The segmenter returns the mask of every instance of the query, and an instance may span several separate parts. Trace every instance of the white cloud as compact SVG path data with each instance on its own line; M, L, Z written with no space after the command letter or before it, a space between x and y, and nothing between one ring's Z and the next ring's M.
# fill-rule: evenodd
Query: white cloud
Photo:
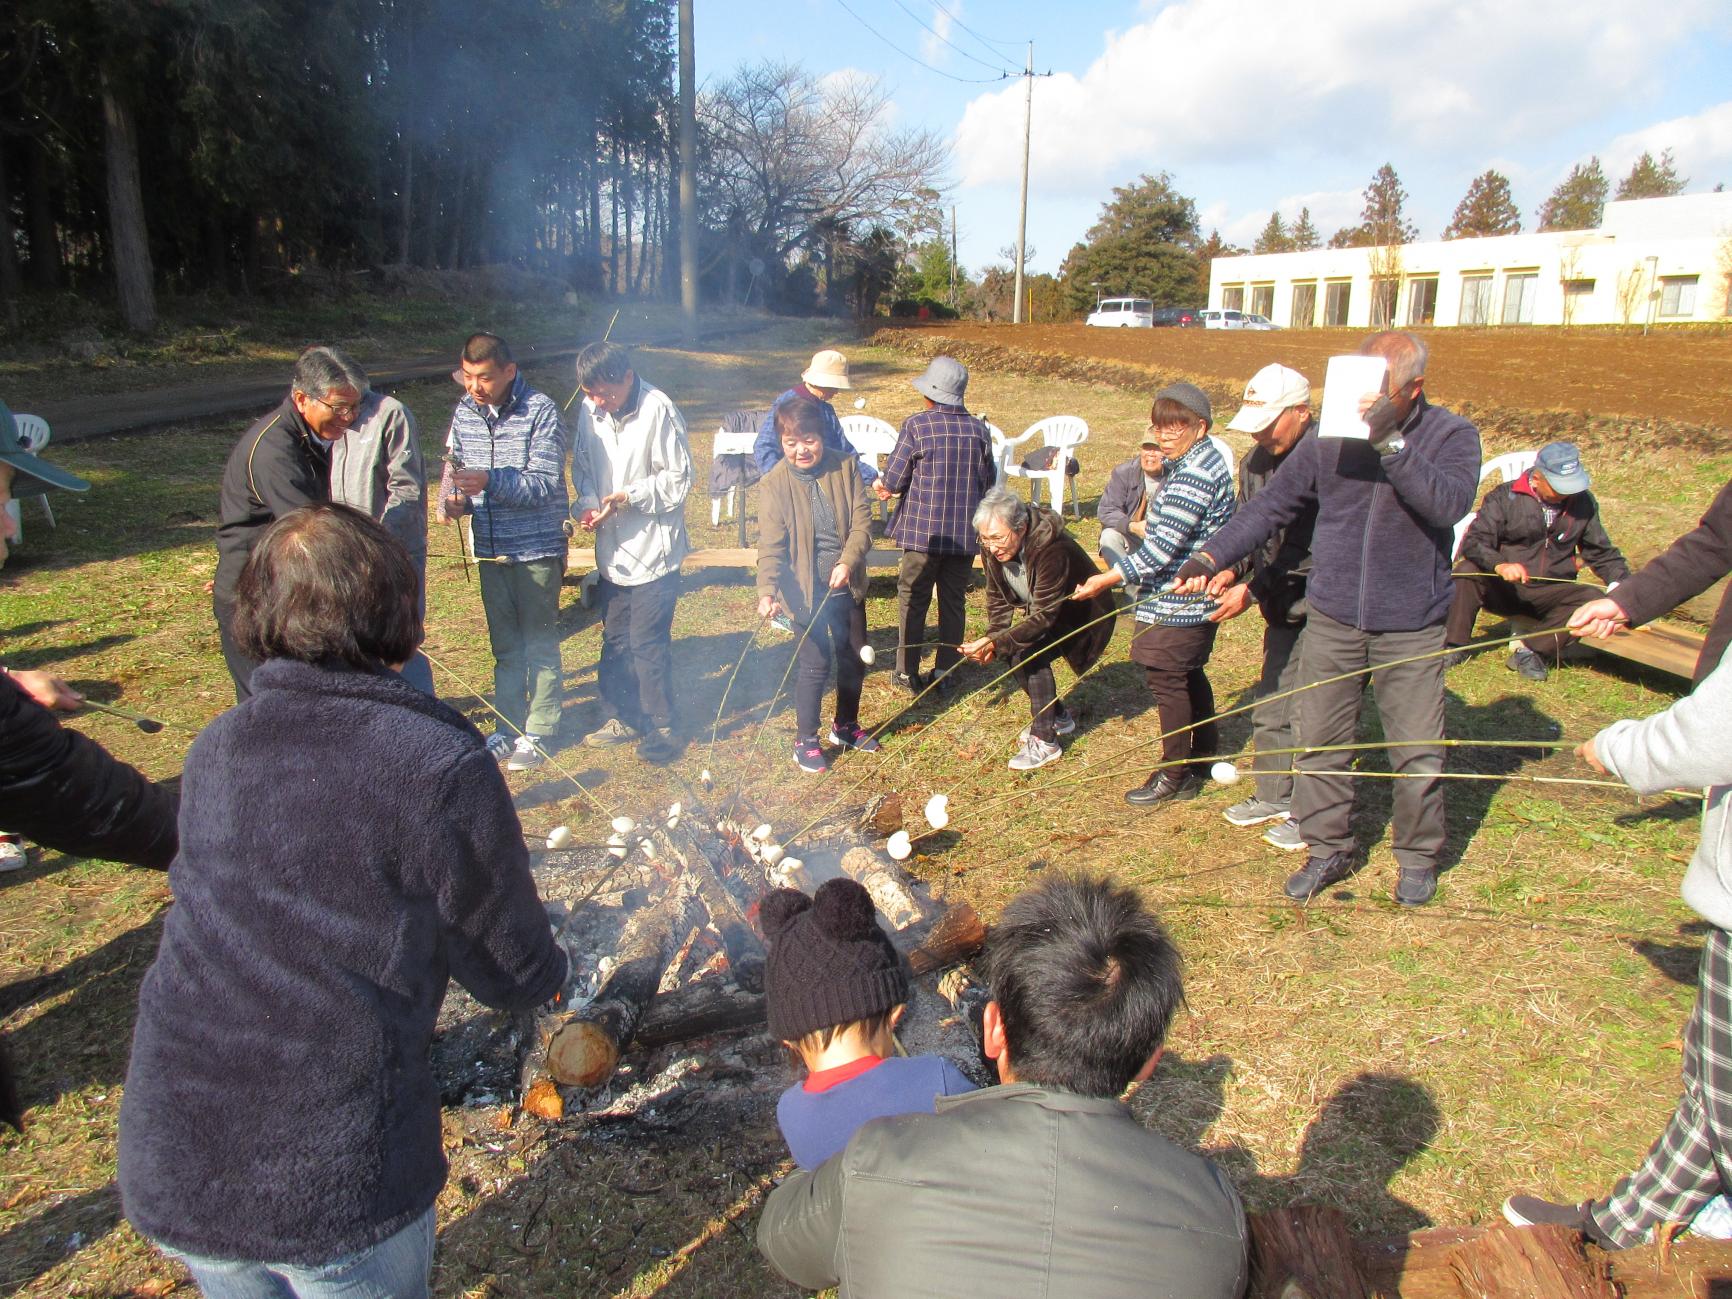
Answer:
M1717 0L1683 0L1638 9L1621 0L1412 0L1405 5L1326 0L1298 8L1283 0L1177 0L1147 9L1143 21L1107 36L1105 51L1081 76L1063 73L1036 81L1031 165L1045 192L1096 193L1145 171L1209 164L1254 165L1276 159L1387 156L1400 169L1405 158L1449 155L1468 147L1499 153L1597 115L1607 102L1652 94L1656 65L1679 40L1715 18ZM1013 179L1020 165L1023 86L1014 83L973 99L956 130L955 154L966 185Z
M923 31L920 48L924 61L941 67L947 64L951 49L947 42L953 37L953 23L950 13L934 7L931 19L927 24L931 31Z
M1615 137L1602 156L1603 169L1613 185L1626 175L1643 150L1658 158L1663 150L1672 148L1678 173L1690 179L1692 189L1707 189L1719 182L1732 183L1732 99L1693 115L1672 119Z

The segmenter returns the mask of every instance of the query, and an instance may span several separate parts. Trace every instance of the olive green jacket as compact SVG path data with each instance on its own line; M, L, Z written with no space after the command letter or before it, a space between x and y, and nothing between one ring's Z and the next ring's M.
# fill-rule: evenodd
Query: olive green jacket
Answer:
M757 583L758 594L777 596L792 615L806 619L814 608L814 527L809 493L784 459L765 474L759 485L759 535ZM827 448L818 465L818 485L830 503L843 542L841 561L849 567L849 589L856 600L864 600L867 588L867 560L870 549L870 501L854 460Z

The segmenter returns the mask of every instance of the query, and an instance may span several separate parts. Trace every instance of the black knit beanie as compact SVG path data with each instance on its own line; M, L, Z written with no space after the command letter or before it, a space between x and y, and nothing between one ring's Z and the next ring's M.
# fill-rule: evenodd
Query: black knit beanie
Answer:
M768 944L765 986L770 1034L777 1039L794 1042L814 1031L872 1018L885 1013L908 1000L909 985L902 959L876 920L873 901L865 888L850 878L827 880L811 898L794 889L776 889L764 897L759 908L760 923Z

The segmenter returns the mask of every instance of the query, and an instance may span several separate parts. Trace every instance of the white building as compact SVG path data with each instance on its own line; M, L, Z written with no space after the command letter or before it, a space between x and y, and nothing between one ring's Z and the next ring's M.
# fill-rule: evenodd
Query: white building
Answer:
M1218 258L1212 263L1209 307L1258 312L1282 327L1341 326L1372 328L1375 305L1378 325L1649 324L1723 320L1732 315L1732 193L1709 193L1669 198L1608 202L1599 229L1414 243L1386 248L1356 248Z

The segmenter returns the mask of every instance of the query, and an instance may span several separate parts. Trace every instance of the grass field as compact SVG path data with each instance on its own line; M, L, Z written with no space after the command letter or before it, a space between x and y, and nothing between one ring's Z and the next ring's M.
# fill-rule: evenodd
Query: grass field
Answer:
M674 625L683 722L695 742L670 774L642 767L629 752L564 748L557 754L609 808L643 811L676 798L674 779L710 765L724 789L740 784L780 828L893 789L915 807L936 789L952 794L953 832L927 841L912 867L947 895L972 901L990 921L1006 900L1048 869L1104 870L1137 887L1167 918L1188 956L1187 1001L1157 1075L1132 1100L1143 1121L1222 1160L1253 1208L1302 1199L1339 1205L1365 1233L1486 1220L1510 1189L1578 1196L1601 1190L1643 1152L1675 1101L1680 1031L1692 997L1699 931L1676 888L1699 827L1695 803L1522 781L1525 775L1590 775L1568 755L1454 749L1450 770L1497 777L1449 785L1449 869L1434 905L1413 913L1393 906L1387 781L1366 775L1355 823L1370 864L1349 886L1302 910L1279 896L1293 860L1218 816L1247 786L1148 815L1119 800L1151 763L1157 727L1138 673L1124 659L1128 628L1072 696L1082 723L1062 762L1025 779L1003 768L1027 712L1022 697L976 688L946 711L904 706L887 681L894 636L894 584L875 578L868 615L878 656L862 710L868 725L889 722L885 751L806 778L786 760L793 722L785 698L760 731L791 643L760 638L726 703L712 759L706 748L725 680L755 628L752 588L721 573L694 574ZM26 1135L0 1137L0 1295L166 1294L178 1276L120 1220L114 1187L115 1125L137 985L152 957L169 894L163 876L42 853L29 870L0 880L0 1013L32 1110ZM484 1139L454 1127L436 1283L440 1295L793 1295L757 1261L749 1237L766 1180L783 1157L768 1108L759 1122L726 1132L663 1133L525 1121ZM214 570L215 482L241 420L56 447L55 460L94 482L87 498L57 497L54 532L26 505L26 540L0 578L0 644L11 667L52 667L95 696L197 728L232 699L202 583ZM1494 652L1449 673L1448 726L1452 737L1579 740L1615 717L1647 715L1672 701L1682 683L1614 666L1569 667L1538 687L1519 680ZM1590 461L1613 535L1639 560L1688 527L1732 470L1732 443L1711 454L1643 440ZM644 350L638 368L686 411L703 482L711 430L729 407L766 402L829 337L818 325L786 324L727 351ZM1085 514L1146 420L1148 391L983 372L968 397L1007 430L1059 411L1084 415L1093 429L1080 478ZM480 602L443 530L430 540L428 648L453 671L440 692L488 726L469 689L489 679ZM563 613L569 745L593 724L598 627L571 583ZM918 363L890 349L850 348L867 411L897 422L919 404L907 383ZM531 831L564 820L582 840L602 819L555 774L512 776ZM179 772L187 733L149 735L95 715L71 721L159 779ZM1239 704L1256 676L1260 626L1254 613L1224 628L1210 672L1223 708ZM430 383L404 390L431 452L442 435L455 389ZM732 524L713 529L701 490L687 508L695 545L734 545ZM563 366L530 379L562 401L573 385ZM1278 354L1274 341L1233 361L1244 375ZM1249 729L1243 714L1223 723L1229 745L1243 746ZM1438 381L1436 400L1467 399Z

